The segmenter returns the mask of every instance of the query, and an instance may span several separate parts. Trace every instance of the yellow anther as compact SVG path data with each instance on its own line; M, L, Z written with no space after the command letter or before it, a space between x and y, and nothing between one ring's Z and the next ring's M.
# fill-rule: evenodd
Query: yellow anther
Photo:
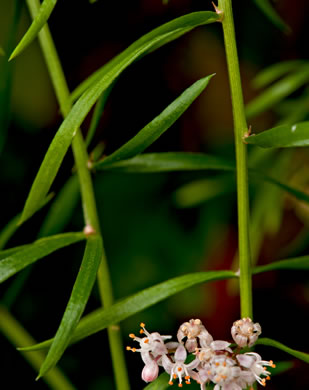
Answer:
M132 348L130 349L134 352L136 352L136 348Z
M179 372L183 370L182 369L181 367L178 367L178 370Z
M182 387L184 386L180 383L179 382L178 387Z
M189 381L184 382L187 384L191 384L191 382Z
M261 382L262 386L266 386L266 382L265 379L261 379L263 380Z
M225 368L226 366L226 362L224 360L223 365Z
M271 367L274 368L277 366L273 363L272 359L270 362L269 362Z
M270 380L271 379L269 375L268 377L267 375L266 380Z
M167 382L170 384L168 385L173 385L173 382L171 381Z
M186 381L187 380L191 379L190 378L189 374L188 376L185 376Z
M145 327L145 323L141 322L140 325L140 327L144 328Z
M131 348L132 347L128 346L127 345L126 350L130 351L128 350L131 350Z
M131 338L135 338L136 337L135 334L131 333L132 334L129 334L130 339Z
M149 339L146 339L145 338L144 343L148 344L146 343L149 343Z
M221 364L218 362L216 362L215 365L218 366Z
M142 334L144 333L144 330L142 329L140 329L139 333Z
M177 375L175 374L173 374L174 379L177 379Z

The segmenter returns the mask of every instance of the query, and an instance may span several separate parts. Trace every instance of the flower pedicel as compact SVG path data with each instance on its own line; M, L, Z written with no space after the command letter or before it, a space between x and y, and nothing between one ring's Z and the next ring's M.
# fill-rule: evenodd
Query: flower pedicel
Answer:
M131 338L139 343L140 348L127 347L127 350L141 353L141 357L145 365L142 371L142 379L146 382L152 382L157 378L160 365L170 376L169 384L173 385L178 379L178 387L183 387L183 383L190 384L192 379L199 383L201 390L205 390L208 383L215 383L214 390L238 390L247 389L248 386L252 387L256 381L264 387L271 374L265 366L275 367L272 361L262 360L261 356L254 352L240 353L241 348L250 347L254 344L261 333L261 327L258 323L254 323L249 317L234 322L231 332L237 347L233 350L229 342L220 340L213 341L212 337L199 319L193 319L182 324L177 333L178 342L165 342L173 336L162 336L157 332L149 333L145 328L145 324L141 323L140 333L146 337L137 337L133 334L129 334ZM191 353L193 360L186 363L188 353Z

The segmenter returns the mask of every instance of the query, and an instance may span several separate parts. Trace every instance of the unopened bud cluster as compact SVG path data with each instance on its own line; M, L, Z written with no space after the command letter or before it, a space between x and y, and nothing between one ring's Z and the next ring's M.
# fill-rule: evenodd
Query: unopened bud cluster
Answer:
M157 332L149 333L145 328L145 324L141 323L140 337L130 334L131 338L139 343L139 348L127 347L127 350L141 353L141 357L145 365L142 371L142 379L146 382L152 382L157 378L160 365L170 376L169 384L173 385L176 380L179 387L183 387L183 383L190 384L192 379L200 384L201 390L205 390L208 383L215 383L214 390L240 390L245 389L257 382L263 386L267 385L266 380L270 379L270 373L265 366L275 367L272 361L264 361L259 354L252 352L241 353L241 349L245 347L251 347L256 341L261 332L260 324L254 322L248 317L234 322L231 333L236 346L233 350L229 342L219 340L215 341L199 319L193 319L182 324L177 333L177 341L167 341L173 336L162 336Z

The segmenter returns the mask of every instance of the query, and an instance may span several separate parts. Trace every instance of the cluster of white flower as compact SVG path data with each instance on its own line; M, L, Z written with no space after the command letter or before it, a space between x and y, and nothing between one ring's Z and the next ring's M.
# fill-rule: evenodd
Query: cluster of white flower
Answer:
M270 379L270 373L265 366L275 367L272 361L264 361L259 354L252 352L241 353L241 349L245 347L251 347L256 341L261 332L260 324L254 322L248 317L234 322L231 332L236 345L233 351L229 342L220 340L214 341L212 337L199 319L192 319L188 322L183 323L180 327L177 334L178 342L168 341L173 336L162 336L157 332L149 333L145 328L145 324L141 323L140 335L144 333L145 337L137 337L133 334L128 335L140 344L140 348L127 347L127 350L141 353L141 357L145 365L142 371L142 379L146 382L152 382L157 378L159 371L159 366L163 367L170 376L169 384L173 386L174 380L178 380L178 386L182 387L184 382L189 385L192 378L200 384L201 390L205 390L208 383L215 383L214 390L241 390L253 385L256 381L262 385L266 386L266 380ZM186 364L188 352L191 356L191 361Z

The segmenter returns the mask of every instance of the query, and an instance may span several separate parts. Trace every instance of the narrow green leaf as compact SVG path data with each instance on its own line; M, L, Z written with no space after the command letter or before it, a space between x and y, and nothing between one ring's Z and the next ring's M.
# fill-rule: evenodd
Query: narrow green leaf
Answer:
M267 369L271 372L271 376L278 375L287 371L293 368L294 366L294 365L293 361L283 361L279 362L276 362L276 367L274 368L270 367Z
M142 152L156 140L175 122L206 87L211 79L214 75L210 75L196 82L188 88L162 112L149 123L135 136L109 156L103 159L101 163L101 167L106 164L130 158Z
M281 343L272 339L266 338L259 338L256 343L257 344L269 346L274 347L283 351L297 358L306 362L307 363L309 363L309 354L307 353L301 352L288 347Z
M208 272L201 272L188 274L171 279L146 289L129 297L125 298L106 309L99 309L89 314L83 318L78 325L71 339L71 343L74 343L106 328L111 325L116 324L137 313L175 294L193 286L201 283L234 278L238 278L233 271L210 271ZM24 350L34 350L47 348L51 345L52 339L27 348Z
M75 104L63 122L51 143L32 186L24 208L20 223L23 222L36 212L37 206L47 193L60 167L62 161L68 149L77 130L88 113L100 96L122 72L126 68L134 61L147 53L180 36L197 26L213 22L218 20L218 14L211 12L198 12L181 17L163 25L142 37L108 64L100 74L100 79L86 91L84 93Z
M165 372L164 372L154 381L150 383L145 387L144 386L144 390L164 390L169 388L170 387L169 382L169 375Z
M122 172L154 172L164 172L190 170L235 170L235 166L234 162L229 162L222 159L204 154L179 152L168 152L166 153L157 153L143 154L130 159L116 162L106 163L103 160L94 165L94 169L110 170Z
M36 37L39 32L47 21L55 6L58 0L43 0L42 5L41 3L40 9L36 17L22 39L14 50L9 59L11 60L21 53Z
M201 12L196 12L185 15L175 19L153 30L139 39L125 50L110 61L91 75L78 86L71 94L71 100L74 101L84 93L89 87L93 85L122 61L130 54L136 52L137 55L133 58L131 62L138 60L147 54L174 40L195 28L195 27L215 22L219 20L220 16L213 12L203 11ZM141 51L140 48L144 48Z
M101 161L93 165L93 167L99 170L109 170L117 172L136 173L147 173L170 172L180 171L201 170L212 170L235 171L235 163L231 161L227 161L221 158L204 154L177 152L171 152L169 153L163 153L143 154L130 159L104 165L101 166ZM290 186L262 173L255 169L250 168L249 171L250 176L267 182L277 186L287 192L299 199L309 204L309 195L306 193Z
M287 25L277 13L270 3L269 0L253 0L254 2L257 6L272 23L282 31L288 33L291 31L290 27Z
M78 323L87 303L96 278L98 268L102 257L103 246L101 236L97 235L93 235L88 237L83 259L78 275L74 284L70 298L58 329L50 349L46 358L40 369L39 377L43 376L47 372L56 365L69 343L75 328Z
M307 120L306 122L302 122L291 125L283 125L267 130L255 135L254 134L246 138L245 141L249 144L253 144L261 147L268 148L293 147L303 147L309 145L309 123Z
M5 52L1 46L0 48L0 56L4 56L5 54Z
M262 70L252 81L252 85L256 88L262 88L272 83L286 74L297 70L307 62L300 60L291 60L289 61L285 61L274 64Z
M46 238L41 239L36 241L32 244L23 249L19 250L5 258L0 261L0 283L6 280L13 275L27 266L42 258L55 251L61 248L82 240L85 239L85 235L82 233L65 233L63 234L57 235Z
M256 274L269 271L283 269L309 270L309 256L301 256L303 257L299 257L287 259L276 261L266 265L258 266L253 269L253 274Z
M269 109L302 86L309 81L309 66L307 65L302 67L296 72L292 74L287 76L271 86L254 99L247 104L246 109L246 114L247 118L252 118Z
M4 258L8 257L12 254L23 249L30 247L33 244L24 244L26 245L22 245L10 248L3 250L0 251L0 260L4 259Z

